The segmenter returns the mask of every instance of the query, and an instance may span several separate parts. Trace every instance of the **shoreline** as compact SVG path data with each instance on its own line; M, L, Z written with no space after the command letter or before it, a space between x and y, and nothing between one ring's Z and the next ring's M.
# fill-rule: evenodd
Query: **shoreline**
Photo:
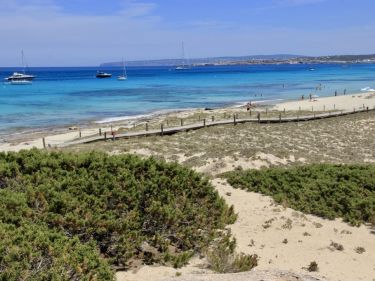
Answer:
M22 149L39 148L43 148L43 137L48 141L48 146L52 146L66 142L78 139L80 134L83 138L98 134L98 130L109 131L127 130L144 123L165 120L169 118L187 118L193 115L207 112L220 114L230 112L246 112L246 102L233 104L229 106L218 108L197 108L155 111L155 113L145 114L134 116L115 117L106 122L100 121L91 121L79 126L73 125L69 126L42 128L44 129L31 129L9 134L6 138L0 137L0 151L18 151ZM279 111L314 111L347 110L352 108L366 106L372 109L375 107L375 93L370 91L355 94L316 98L314 101L306 100L284 100L280 99L274 100L264 100L252 101L252 110L261 112L269 109Z
M88 130L95 128L106 128L115 127L130 128L135 124L133 123L145 122L162 117L177 114L196 113L194 112L214 110L212 111L223 110L227 110L241 108L246 106L247 101L240 102L226 103L226 105L217 107L195 108L181 108L157 110L153 112L135 115L129 115L110 117L98 120L96 119L83 120L82 123L68 123L63 125L29 128L12 128L0 133L0 145L3 143L12 143L19 142L18 139L25 139L30 140L30 136L28 139L26 136L45 135L47 137L65 133L68 131L73 131L69 128L74 128ZM259 104L263 106L270 106L276 104L276 102L287 101L284 99L273 99L271 100L258 100L252 101L252 104Z

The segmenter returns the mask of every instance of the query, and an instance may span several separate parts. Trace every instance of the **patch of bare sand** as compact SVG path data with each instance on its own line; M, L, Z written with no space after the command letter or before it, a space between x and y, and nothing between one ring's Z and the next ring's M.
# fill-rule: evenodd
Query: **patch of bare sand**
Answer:
M148 280L153 281L176 276L178 274L186 275L191 274L195 274L193 275L212 273L210 270L206 269L206 263L204 259L202 260L198 257L194 257L190 260L188 265L184 267L179 269L175 269L171 267L163 266L150 266L146 265L142 267L136 271L118 272L116 274L116 281L141 281Z
M259 169L265 167L269 167L275 165L286 165L289 163L293 163L297 161L301 163L305 162L304 158L295 159L294 155L290 155L289 158L281 158L271 154L259 152L260 153L256 153L255 157L250 158L243 158L238 154L233 157L226 156L222 158L218 159L209 159L205 165L197 167L194 167L195 170L202 173L210 175L216 175L230 171L231 171L237 168L246 169Z
M272 270L258 271L254 270L254 271L240 273L228 274L192 275L182 276L168 279L158 280L161 281L322 281L325 279L318 277L312 277L312 276L296 274L291 272L276 270Z
M301 213L275 204L271 198L255 193L234 189L223 180L215 179L212 183L229 204L233 204L239 215L237 222L230 227L237 240L238 250L250 254L257 254L260 258L259 265L255 270L278 269L302 273L306 273L306 268L311 261L317 261L319 268L318 274L332 281L350 281L359 280L368 281L375 280L375 232L367 226L353 227L339 220L330 221L314 216ZM343 251L338 250L331 246L331 242L343 245ZM360 254L355 251L359 247L363 247L365 252Z

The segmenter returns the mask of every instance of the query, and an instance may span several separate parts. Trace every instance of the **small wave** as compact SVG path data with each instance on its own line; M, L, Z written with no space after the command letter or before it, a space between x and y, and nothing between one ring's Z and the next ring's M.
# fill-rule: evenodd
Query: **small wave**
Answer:
M154 115L152 114L142 114L144 115L126 116L116 117L108 118L102 119L104 120L95 121L95 123L99 124L103 124L108 123L122 121L129 121L138 119L149 118L150 118Z
M365 92L369 92L370 91L375 92L375 89L369 88L371 87L364 87L366 88L362 88L361 91Z
M273 99L271 100L259 100L251 101L251 104L259 104L266 103L271 104L276 103L284 100L282 99ZM239 102L235 104L234 107L241 107L246 106L248 102Z
M102 124L114 122L125 121L131 121L144 119L148 119L152 118L156 116L164 115L169 113L186 111L193 110L195 110L193 108L189 109L190 108L185 109L168 109L156 111L152 113L148 114L143 114L123 116L106 118L98 121L93 122L97 124Z

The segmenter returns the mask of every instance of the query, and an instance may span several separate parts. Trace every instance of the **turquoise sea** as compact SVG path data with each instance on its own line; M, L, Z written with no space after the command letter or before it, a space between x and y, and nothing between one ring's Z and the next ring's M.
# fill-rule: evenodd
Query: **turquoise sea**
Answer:
M121 69L117 68L102 70L112 73L113 77L109 79L95 79L96 68L31 68L30 72L37 76L32 85L10 85L5 82L0 82L0 134L8 134L15 131L42 129L70 125L84 125L94 121L105 122L152 114L163 111L193 108L213 108L253 101L267 102L296 99L303 95L315 94L315 88L322 83L322 91L316 93L320 96L332 96L336 90L341 95L346 88L347 94L360 92L365 87L375 88L375 64L351 64L347 65L321 64L317 65L265 65L197 67L182 71L177 71L168 67L131 67L127 69L128 81L117 81L116 77L120 75ZM17 68L0 68L0 81L10 75Z

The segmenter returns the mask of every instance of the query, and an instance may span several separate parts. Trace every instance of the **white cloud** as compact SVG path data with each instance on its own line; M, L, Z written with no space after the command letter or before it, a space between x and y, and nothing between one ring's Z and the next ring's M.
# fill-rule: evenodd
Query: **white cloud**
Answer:
M142 17L146 16L150 16L155 9L157 5L154 3L148 3L140 2L132 0L127 0L123 2L122 9L119 13L124 16L130 18Z

